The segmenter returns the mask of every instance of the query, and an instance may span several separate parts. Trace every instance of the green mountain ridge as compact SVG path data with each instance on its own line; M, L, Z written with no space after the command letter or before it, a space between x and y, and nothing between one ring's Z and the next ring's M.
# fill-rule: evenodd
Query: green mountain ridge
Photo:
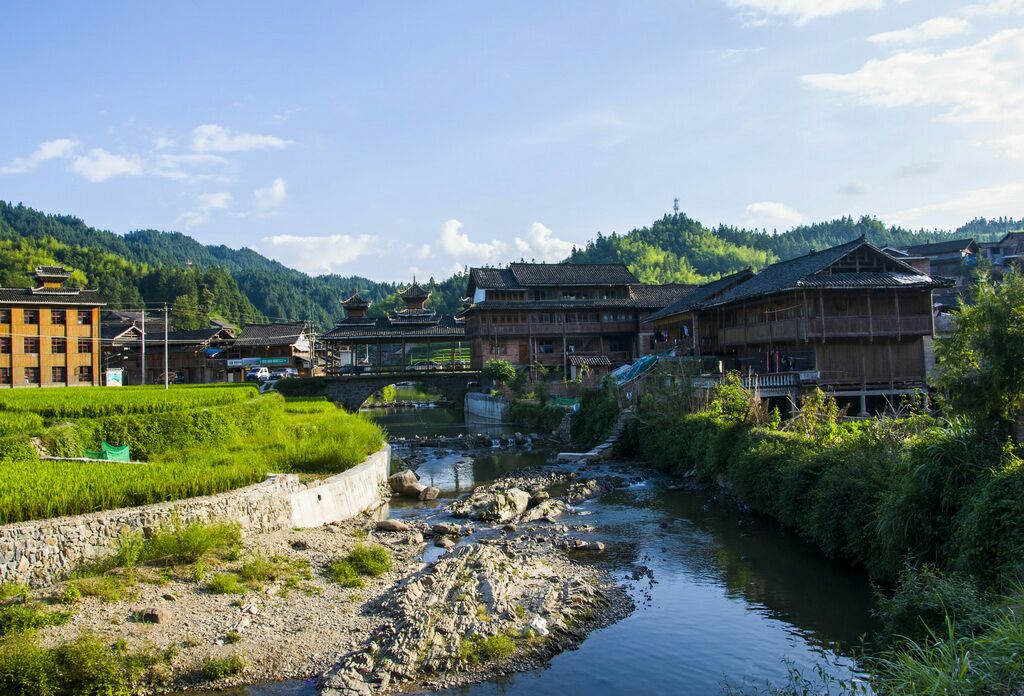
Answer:
M396 283L374 281L361 276L308 275L246 248L233 249L224 245L205 245L184 234L146 229L120 235L88 226L78 217L43 213L23 205L0 201L0 286L24 286L30 282L29 273L36 265L58 263L74 270L73 282L98 288L115 308L139 308L143 302L173 305L173 322L178 328L196 328L217 317L240 324L256 321L309 321L327 330L345 315L339 301L356 291L373 302L371 313L378 316L402 306ZM777 234L722 225L711 229L684 214L672 214L623 234L598 235L583 248L574 249L567 260L585 263L623 262L645 283L681 282L698 284L747 267L758 269L776 261L845 242L862 235L877 246L902 246L969 236L981 240L997 239L1008 231L1024 229L1024 218L975 219L954 230L913 230L886 226L874 217L846 218L802 226ZM466 274L457 274L439 282L430 278L431 307L442 313L456 312L466 285Z

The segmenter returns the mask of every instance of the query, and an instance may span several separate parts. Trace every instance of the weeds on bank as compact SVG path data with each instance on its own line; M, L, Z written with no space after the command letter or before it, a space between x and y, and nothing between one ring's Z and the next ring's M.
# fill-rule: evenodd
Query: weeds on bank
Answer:
M472 664L506 659L516 652L517 645L515 637L506 633L502 633L487 637L475 636L471 638L461 638L459 646L459 656L463 660Z
M359 544L348 555L330 565L329 570L332 579L346 587L362 587L366 584L362 576L377 577L389 571L393 566L392 554L385 548L379 544L365 545Z
M23 631L4 637L0 642L0 694L81 694L111 696L127 696L166 683L170 673L168 665L174 653L170 650L159 651L150 649L129 650L124 640L110 645L93 635L84 635L72 641L50 648L41 646L33 631Z
M212 657L205 660L202 666L202 675L210 681L223 679L227 677L241 673L245 667L245 661L238 653L233 653L225 658L216 658Z

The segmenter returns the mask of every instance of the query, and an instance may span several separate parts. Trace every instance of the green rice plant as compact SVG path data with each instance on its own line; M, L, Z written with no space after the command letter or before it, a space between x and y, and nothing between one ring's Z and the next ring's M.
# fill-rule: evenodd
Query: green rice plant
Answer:
M43 418L36 413L28 412L0 412L0 437L5 437L14 435L35 433L43 428Z
M0 395L0 411L31 412L48 419L87 418L136 413L149 414L193 408L218 406L241 401L255 397L259 391L252 385L177 385L168 391L156 385L113 389L105 387L85 387L73 389L43 390L4 390Z

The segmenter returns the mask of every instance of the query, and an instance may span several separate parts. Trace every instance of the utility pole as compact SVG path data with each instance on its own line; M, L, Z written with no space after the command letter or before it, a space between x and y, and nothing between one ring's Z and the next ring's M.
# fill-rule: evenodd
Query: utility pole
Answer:
M169 389L169 371L168 336L168 306L166 302L164 304L164 382L165 390Z
M145 305L143 306L141 316L141 384L146 385L146 331L145 327L146 311Z

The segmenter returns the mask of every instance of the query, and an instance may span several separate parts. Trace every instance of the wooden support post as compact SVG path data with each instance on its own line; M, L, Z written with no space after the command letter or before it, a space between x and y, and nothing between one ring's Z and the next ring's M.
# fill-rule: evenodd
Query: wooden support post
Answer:
M873 343L873 315L872 308L871 295L870 291L867 291L866 294L868 314L869 324L869 338Z

